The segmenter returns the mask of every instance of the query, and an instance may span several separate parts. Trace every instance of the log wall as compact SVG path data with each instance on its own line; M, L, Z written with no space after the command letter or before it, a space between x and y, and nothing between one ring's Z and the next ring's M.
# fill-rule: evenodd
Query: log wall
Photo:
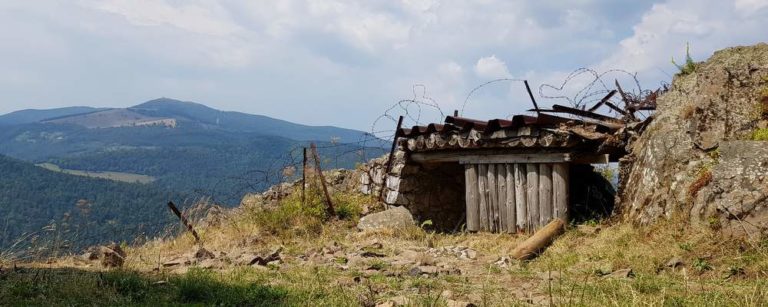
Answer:
M568 163L484 163L480 164L465 164L466 205L467 231L506 232L510 233L521 232L532 232L544 226L554 218L560 218L567 222L568 214Z

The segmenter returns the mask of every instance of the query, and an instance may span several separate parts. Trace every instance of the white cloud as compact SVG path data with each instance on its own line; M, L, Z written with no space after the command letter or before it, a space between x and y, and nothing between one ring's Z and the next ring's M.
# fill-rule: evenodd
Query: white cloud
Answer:
M496 55L489 56L480 58L475 65L474 70L477 76L481 78L487 79L510 78L511 76L509 71L505 62L496 57Z
M754 10L761 8L766 1L738 0L734 2L722 1L710 1L706 3L695 0L668 0L655 5L643 15L642 20L634 26L632 35L620 41L618 50L595 66L603 70L618 68L636 72L648 83L667 79L676 71L669 61L672 56L681 62L685 56L685 46L689 42L692 56L697 60L705 60L714 51L735 45L752 44L765 40L764 29L768 28L768 10L760 12L754 11L749 16L743 16L741 10L747 8Z
M342 0L218 1L196 0L79 0L79 6L66 1L44 0L36 1L0 1L0 41L15 42L0 49L0 114L35 101L37 107L77 104L125 106L160 96L178 96L223 108L270 115L313 124L333 124L364 129L392 102L412 96L411 86L424 83L431 97L449 109L459 108L470 89L490 79L523 76L533 84L558 83L577 67L590 66L603 70L617 68L640 72L640 76L651 83L670 78L659 69L674 73L669 57L683 58L685 43L690 42L694 58L703 60L714 50L737 44L750 44L763 39L768 25L768 4L757 0L660 0L655 6L647 1L586 0L563 2L512 0L463 1L459 0ZM474 94L468 112L477 117L499 117L498 110L520 112L529 106L527 96L518 84L497 83ZM307 108L309 102L322 107Z

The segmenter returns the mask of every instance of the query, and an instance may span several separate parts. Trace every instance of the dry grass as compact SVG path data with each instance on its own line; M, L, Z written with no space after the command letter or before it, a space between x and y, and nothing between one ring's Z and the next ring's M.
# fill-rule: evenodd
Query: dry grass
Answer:
M526 237L506 234L470 233L449 234L428 232L416 226L398 230L357 231L354 226L361 207L371 200L362 195L334 195L339 207L347 206L350 214L347 219L326 219L320 198L310 197L307 206L298 206L297 194L284 199L281 206L237 209L217 225L199 230L206 248L213 251L262 250L283 246L284 265L270 268L233 267L213 271L194 269L188 273L178 274L159 265L166 259L193 251L195 247L192 238L185 234L173 239L152 241L142 246L129 248L125 271L113 272L108 282L100 281L100 276L83 269L65 282L55 278L37 285L30 284L32 272L3 277L13 281L0 286L0 294L19 299L24 295L31 295L27 303L34 304L41 294L64 305L94 303L88 296L104 299L104 292L109 294L108 302L122 305L179 302L194 304L247 305L259 301L270 302L274 305L308 305L355 306L384 301L395 296L406 296L416 306L443 306L448 302L440 294L450 289L452 299L470 301L481 306L507 306L524 305L527 300L582 306L697 306L704 305L761 306L768 298L764 279L768 270L768 244L733 239L707 228L693 228L679 221L672 221L641 229L626 224L600 225L601 231L595 233L571 228L539 257L529 262L512 261L506 268L493 264L501 257L506 256ZM348 269L340 269L338 264L305 262L299 259L330 245L340 246L344 251L355 251L371 242L381 243L380 252L394 259L407 250L418 251L417 261L427 265L442 261L427 253L430 247L466 246L478 252L477 259L450 262L463 274L431 277L409 276L406 268L398 268L381 259L368 259L361 268L350 264ZM37 268L82 267L82 263L69 259L50 264L36 264ZM633 269L634 278L612 279L602 275L624 268ZM365 266L388 270L396 274L365 274ZM683 266L670 269L664 265L673 257L681 258ZM154 286L155 281L166 281L168 286ZM67 289L78 285L79 290L68 293ZM199 297L199 292L212 294ZM542 275L555 277L543 280Z

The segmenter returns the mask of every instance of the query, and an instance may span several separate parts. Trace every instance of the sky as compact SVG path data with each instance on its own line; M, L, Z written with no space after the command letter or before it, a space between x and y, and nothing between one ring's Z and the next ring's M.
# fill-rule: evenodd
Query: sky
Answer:
M383 131L395 125L390 119L377 120L383 114L394 116L407 113L406 125L442 121L441 116L460 109L463 116L488 119L523 113L532 106L521 80L528 80L540 105L562 104L606 88L600 85L581 91L594 81L593 70L605 84L617 79L633 91L657 88L677 71L671 60L684 61L687 44L693 59L701 62L717 50L736 45L749 45L768 40L768 0L674 0L656 1L574 0L568 1L466 0L224 0L220 1L170 0L56 0L22 1L0 0L0 114L22 109L73 106L128 107L160 96L202 103L218 109L259 114L311 125L331 125L368 131ZM567 77L580 68L590 68L572 78ZM491 83L473 91L477 86L496 79L508 79ZM420 102L413 104L397 104L408 99ZM642 87L636 88L633 75Z

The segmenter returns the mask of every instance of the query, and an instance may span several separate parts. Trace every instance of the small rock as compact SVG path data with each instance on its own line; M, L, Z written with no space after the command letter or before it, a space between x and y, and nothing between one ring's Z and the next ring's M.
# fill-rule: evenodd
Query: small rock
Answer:
M368 257L368 258L372 257L376 257L380 258L381 257L385 257L386 255L384 254L371 251L364 251L359 255L363 257Z
M477 306L469 302L453 300L451 299L447 299L446 301L448 307L472 307Z
M443 290L440 296L444 298L449 299L453 297L453 291L449 290Z
M195 252L194 257L196 260L200 261L208 259L212 259L216 258L215 254L208 250L203 247L201 247Z
M163 263L163 267L171 267L185 265L189 265L192 263L189 259L181 257L178 257L171 260L167 261Z
M416 266L409 270L408 274L412 276L429 275L437 275L439 271L438 267L434 266Z
M465 249L460 251L460 254L459 258L466 259L474 260L477 256L477 252L471 249Z
M502 256L500 259L493 263L497 266L501 267L502 268L506 268L510 266L511 260L510 258L506 256Z
M675 268L684 264L681 258L677 257L673 257L668 261L666 262L665 266L671 268Z
M634 272L629 268L625 269L623 269L617 270L605 276L605 278L622 279L630 278L634 276Z
M101 262L102 266L107 267L121 267L124 263L125 259L127 255L118 244L113 243L107 246L101 246L99 250L100 254Z
M362 217L356 227L360 230L366 230L386 228L395 229L400 229L415 225L413 217L407 209L401 206Z

